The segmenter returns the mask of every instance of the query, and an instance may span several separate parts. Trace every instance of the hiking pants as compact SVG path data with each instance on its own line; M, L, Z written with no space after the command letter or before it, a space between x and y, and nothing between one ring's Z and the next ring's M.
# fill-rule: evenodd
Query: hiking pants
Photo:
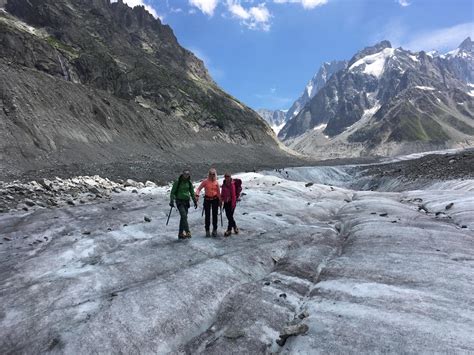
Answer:
M216 198L211 200L210 199L206 199L204 200L205 222L205 229L209 231L210 225L210 220L211 208L212 210L212 218L213 230L217 230L218 224L218 216L219 200L220 199Z
M189 232L189 228L187 216L188 216L188 210L190 206L189 201L183 200L176 200L176 205L178 210L180 214L179 233L180 235L184 232Z
M224 208L228 221L228 225L227 230L229 230L229 232L232 228L236 228L236 224L234 218L234 213L235 209L233 208L232 207L232 202L227 202L225 203L224 204Z

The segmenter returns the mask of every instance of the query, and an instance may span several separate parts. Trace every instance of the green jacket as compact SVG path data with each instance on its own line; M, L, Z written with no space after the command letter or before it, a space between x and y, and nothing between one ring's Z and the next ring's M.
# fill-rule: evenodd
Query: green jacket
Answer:
M177 200L175 199L189 201L190 197L194 202L195 198L195 194L194 189L192 182L188 180L188 181L182 179L181 175L173 184L170 195L170 201L172 201Z

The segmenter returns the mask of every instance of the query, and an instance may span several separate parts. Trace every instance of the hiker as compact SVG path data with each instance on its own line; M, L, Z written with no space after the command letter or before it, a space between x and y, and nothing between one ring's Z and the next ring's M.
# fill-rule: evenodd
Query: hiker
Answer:
M230 236L233 228L235 234L239 234L239 229L236 224L234 217L234 213L236 206L238 200L239 200L241 189L241 179L232 179L231 174L229 173L225 173L223 183L221 189L221 197L228 222L228 226L226 231L223 235L227 237Z
M205 219L205 223L206 237L210 237L210 215L212 209L212 222L213 226L212 237L217 237L218 215L218 209L221 205L220 195L219 184L217 180L217 173L215 168L211 168L208 173L207 179L203 180L196 191L195 195L197 200L199 200L201 190L204 189L205 193L203 207L204 205Z
M180 214L180 218L178 238L181 239L191 238L191 231L190 233L187 217L190 206L190 199L192 199L194 203L194 207L197 208L197 201L194 192L194 188L191 181L190 172L186 169L173 184L170 195L170 201L169 206L174 207L176 202L176 207Z

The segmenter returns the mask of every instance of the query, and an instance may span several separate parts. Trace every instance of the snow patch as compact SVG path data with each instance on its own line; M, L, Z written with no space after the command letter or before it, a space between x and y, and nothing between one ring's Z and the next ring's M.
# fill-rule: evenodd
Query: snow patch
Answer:
M412 61L417 62L419 62L418 58L414 55L409 55L409 57Z
M376 100L374 105L370 108L365 110L364 111L360 119L349 126L344 130L343 134L349 134L357 130L367 124L367 123L372 117L380 108L381 106L378 100Z
M271 127L273 131L274 131L276 135L278 135L282 128L285 126L286 122L284 122L279 125L272 125Z
M474 83L467 83L467 86L471 88L473 88L467 92L467 94L473 97L474 97Z
M435 89L436 88L425 86L416 86L414 87L421 90L430 91L434 91Z
M380 108L381 106L378 101L377 101L372 108L364 110L364 112L362 116L362 119L368 119L372 117Z
M395 49L391 48L386 48L380 52L370 55L364 57L355 62L349 69L350 72L362 65L365 65L363 72L364 74L375 76L376 78L380 78L384 71L386 60L394 55Z
M313 97L311 96L313 89L313 85L312 80L311 83L310 81L306 87L306 89L308 97L311 97L309 98Z
M319 125L314 127L313 130L315 131L320 130L324 130L327 126L327 124L321 124Z
M443 57L454 57L458 55L460 51L459 48L457 48L444 54Z

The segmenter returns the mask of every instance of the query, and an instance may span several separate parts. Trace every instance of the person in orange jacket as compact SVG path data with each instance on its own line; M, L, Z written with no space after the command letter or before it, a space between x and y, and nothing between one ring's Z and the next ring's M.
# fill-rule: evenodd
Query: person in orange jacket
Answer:
M205 192L204 201L205 223L206 237L210 237L211 235L210 231L211 209L212 211L212 222L213 226L212 237L217 237L218 217L218 210L221 205L221 199L219 185L217 178L217 173L215 168L210 168L207 179L203 180L197 189L195 193L196 199L199 199L201 190L204 189Z

